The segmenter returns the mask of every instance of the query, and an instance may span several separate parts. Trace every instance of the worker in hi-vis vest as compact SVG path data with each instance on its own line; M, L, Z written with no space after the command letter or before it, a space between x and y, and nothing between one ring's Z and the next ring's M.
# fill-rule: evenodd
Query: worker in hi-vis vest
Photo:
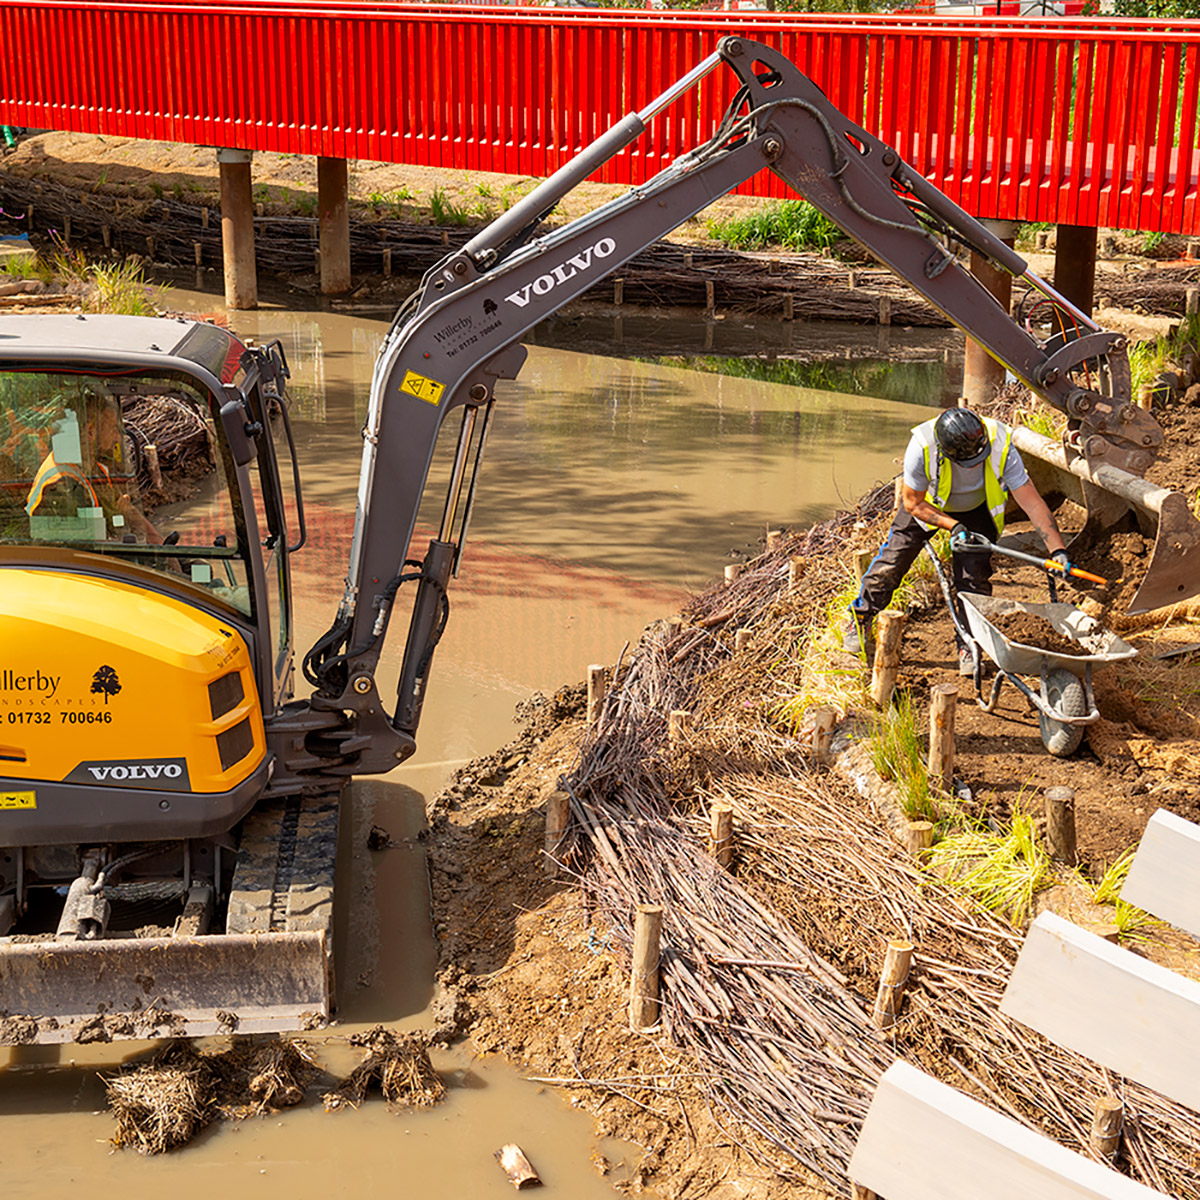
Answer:
M884 543L867 569L843 632L843 646L852 653L860 653L869 637L872 619L884 609L924 545L940 529L949 530L952 547L969 543L973 533L995 542L1003 530L1005 504L1010 493L1027 515L1044 542L1048 555L1065 567L1070 566L1062 536L1047 505L1028 476L1008 426L957 406L914 428L904 458L901 503ZM991 595L992 554L981 552L952 554L954 584L959 591ZM974 670L970 652L959 643L959 673L970 674Z

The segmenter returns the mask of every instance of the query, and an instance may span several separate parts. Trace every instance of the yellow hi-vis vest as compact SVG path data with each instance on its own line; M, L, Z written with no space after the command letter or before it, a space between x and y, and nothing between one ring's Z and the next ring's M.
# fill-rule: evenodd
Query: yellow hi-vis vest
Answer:
M1007 494L1001 482L1011 447L1012 429L991 418L981 417L990 440L990 451L984 462L984 482L986 503L995 525L997 539L1003 530ZM936 417L917 426L911 431L922 446L925 474L930 483L926 496L929 503L944 511L951 491L952 475L952 461L941 452L936 440L935 429ZM935 527L919 521L923 528L930 529Z

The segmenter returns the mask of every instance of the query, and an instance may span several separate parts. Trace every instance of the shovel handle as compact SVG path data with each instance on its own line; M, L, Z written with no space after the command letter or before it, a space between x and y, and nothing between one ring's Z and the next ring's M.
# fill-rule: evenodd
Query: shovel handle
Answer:
M1103 577L1094 574L1077 567L1072 566L1065 572L1071 576L1105 586L1108 584L1108 580ZM1062 570L1053 560L1049 560L1049 565L1056 569Z
M1033 555L1000 547L981 535L974 533L971 544L963 547L962 552L988 550L1013 559L1026 562L1040 567L1049 573L1063 574L1105 586L1109 583L1107 579L1074 566L1065 568L1052 559L1043 559Z

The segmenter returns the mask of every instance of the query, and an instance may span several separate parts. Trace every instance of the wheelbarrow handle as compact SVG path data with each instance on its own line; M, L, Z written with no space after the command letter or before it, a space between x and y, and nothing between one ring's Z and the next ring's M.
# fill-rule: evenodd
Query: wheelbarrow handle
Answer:
M1022 552L1001 547L979 534L972 534L970 542L961 546L951 546L954 553L967 553L978 550L987 550L1015 560L1026 562L1039 567L1049 573L1063 574L1102 585L1107 585L1107 579L1074 566L1064 567L1053 559L1046 559Z

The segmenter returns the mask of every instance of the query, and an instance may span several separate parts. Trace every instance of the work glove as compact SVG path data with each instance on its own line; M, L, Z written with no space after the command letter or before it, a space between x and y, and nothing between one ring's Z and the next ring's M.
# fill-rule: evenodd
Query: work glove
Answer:
M964 551L975 548L977 536L960 521L951 530L949 536L950 548L952 552Z
M1065 549L1061 549L1052 553L1050 557L1062 570L1064 574L1068 574L1073 565L1070 561Z

